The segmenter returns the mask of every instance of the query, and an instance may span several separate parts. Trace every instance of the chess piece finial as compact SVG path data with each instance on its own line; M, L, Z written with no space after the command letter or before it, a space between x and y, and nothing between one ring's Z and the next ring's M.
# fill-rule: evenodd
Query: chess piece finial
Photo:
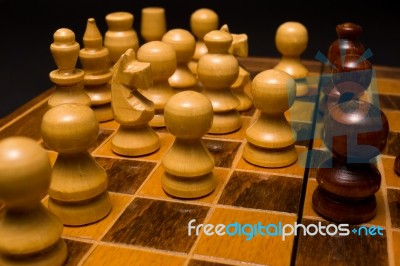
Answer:
M0 141L0 202L4 203L4 209L0 218L0 265L37 265L44 266L49 265L62 266L67 257L67 247L61 237L63 226L59 219L51 213L41 204L41 200L47 195L52 176L51 164L47 154L40 145L33 140L25 137L10 137Z
M355 75L346 72L353 72L355 71L361 74L363 70L371 69L372 67L364 64L369 61L364 58L363 57L365 50L364 45L359 41L359 37L363 30L361 26L350 22L348 22L336 25L336 30L338 38L330 44L328 52L329 66L331 69L332 76L340 77L342 79L349 75ZM323 114L328 112L332 105L337 104L341 95L333 80L329 80L322 85L322 96L319 105L319 111ZM367 100L368 94L359 93L358 97Z
M83 90L84 71L80 69L75 68L78 59L80 47L79 44L75 40L75 34L72 30L65 28L60 28L53 35L54 42L50 46L50 50L58 69L50 72L50 80L56 85L56 89L49 99L47 104L51 107L65 103L77 103L89 106L91 105L91 101L88 95Z
M156 41L160 41L167 30L167 23L166 19L165 10L163 7L159 7L153 6L155 7L146 7L141 10L141 35L145 42Z
M79 57L82 67L85 72L84 81L84 91L87 93L91 100L91 106L99 122L111 120L113 116L111 108L111 96L110 81L112 77L112 73L109 68L109 52L107 48L103 47L103 39L97 26L94 18L88 18L87 25L83 38L84 48L80 50Z
M196 43L195 52L192 59L189 64L190 70L197 76L197 63L201 56L207 53L207 47L203 40L204 36L209 32L218 29L219 21L219 16L214 10L206 8L200 8L195 11L191 14L190 21L190 25L191 31L196 38Z
M153 82L150 63L141 62L137 60L133 49L128 49L121 57L114 67L112 83L112 108L114 115L114 119L121 125L112 139L112 150L116 153L127 156L139 156L154 152L160 147L159 137L149 125L149 121L154 117L154 103L142 95L138 90L139 87L143 90L152 86Z
M306 80L308 73L308 69L302 64L300 56L304 52L307 47L308 41L308 32L305 26L298 22L291 21L283 23L279 26L276 32L275 39L276 46L278 50L282 55L281 59L278 64L273 68L284 71L291 75L296 81L296 96L303 96L307 94L309 90Z
M175 94L175 92L170 85L168 80L174 73L177 67L177 60L174 48L170 45L160 41L152 41L142 45L139 49L137 55L137 59L142 62L146 62L150 63L153 80L153 85L146 89L141 91L143 95L154 103L155 113L154 118L148 123L153 127L165 127L164 114L164 108L166 103L171 96Z
M364 45L359 41L359 37L364 29L361 26L351 22L345 22L336 26L336 31L338 38L330 46L328 52L328 57L329 61L333 64L337 59L346 55L355 54L361 56L365 51Z
M165 155L162 161L165 172L162 178L162 186L167 193L173 196L183 198L196 198L207 195L214 190L216 183L215 177L212 172L215 164L213 157L201 141L202 136L207 133L211 126L213 118L213 112L212 105L208 98L200 93L193 91L182 91L171 97L165 107L165 115L166 125L168 129L176 138L170 149Z
M193 73L189 70L188 64L192 58L194 54L195 48L195 39L193 35L188 31L184 29L171 29L162 37L162 41L171 45L174 49L176 53L177 63L178 63L177 68L173 75L169 79L169 83L171 87L178 91L187 90L200 90L196 87L197 79Z
M99 165L96 162L87 150L95 141L98 137L99 125L94 113L90 107L78 104L63 104L50 109L44 115L42 120L41 129L43 139L46 145L51 149L59 153L53 167L53 175L49 193L49 209L58 216L65 225L82 225L92 223L100 220L107 216L111 209L111 204L107 190L108 184L108 179L106 171Z
M133 14L126 12L114 12L109 14L105 17L108 28L105 34L104 41L104 46L109 49L110 57L110 63L111 67L118 61L122 54L123 54L129 49L133 49L136 53L139 48L139 40L136 32L133 28L134 18Z
M239 113L236 109L239 105L239 100L233 95L230 87L234 84L239 74L239 65L237 59L232 55L228 53L230 47L233 40L231 34L220 30L216 30L208 33L204 36L204 41L208 49L208 53L202 56L199 61L197 71L199 80L204 86L203 92L212 102L214 114L213 123L209 133L218 134L223 134L232 132L239 129L242 123Z
M257 74L253 80L252 87L253 102L256 108L262 112L256 122L247 129L246 134L247 142L244 148L243 153L244 159L253 164L264 167L284 167L293 164L297 159L297 153L294 145L296 140L296 133L286 119L284 114L293 104L295 100L296 84L293 78L285 72L280 70L270 69Z

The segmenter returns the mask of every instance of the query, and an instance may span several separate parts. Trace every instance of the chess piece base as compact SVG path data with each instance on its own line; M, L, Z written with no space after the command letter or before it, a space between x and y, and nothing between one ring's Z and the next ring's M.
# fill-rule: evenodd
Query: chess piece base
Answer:
M218 113L214 113L212 126L208 133L215 134L224 134L233 132L239 129L242 125L241 118L237 110L230 110L232 111Z
M50 265L59 266L63 265L68 255L67 247L63 239L60 239L57 243L48 249L38 254L34 254L30 256L18 257L8 257L0 254L0 265L5 266L46 266Z
M232 90L233 95L238 98L239 102L240 102L238 107L235 109L238 111L244 111L249 110L252 106L253 104L251 99L246 93L242 91L238 91Z
M85 84L84 91L90 98L91 100L92 105L100 105L107 104L111 102L111 92L110 85L111 84L107 83L106 84L98 85L91 85ZM108 82L107 80L104 82Z
M151 153L157 150L160 146L159 137L150 126L146 125L145 126L135 127L128 127L120 126L115 135L113 136L111 144L112 145L112 149L115 153L126 156L139 156Z
M298 157L296 150L294 145L279 149L267 149L258 147L248 142L247 142L244 148L243 152L243 156L245 160L252 164L263 167L268 167L272 168L285 167L290 165L296 162Z
M153 118L149 123L150 126L153 127L157 128L164 127L165 127L165 123L164 114L162 113L163 114L158 114L156 113Z
M381 175L376 166L368 163L364 164L346 164L341 162L334 158L325 161L318 167L316 174L316 179L321 189L337 196L338 197L357 199L363 199L375 194L379 190L381 182Z
M113 119L113 114L111 106L111 104L105 104L101 105L91 106L93 111L94 111L97 121L102 122L104 122L109 121Z
M332 194L322 189L318 186L314 192L312 198L312 204L315 211L328 220L340 223L359 224L366 222L372 219L376 214L377 205L375 195L370 196L366 198L358 200L354 200L347 198L342 198L333 196Z
M49 198L48 206L51 211L59 218L64 225L78 226L92 223L100 220L107 216L111 210L111 204L108 192L104 192L96 197L85 201L75 202L62 202Z
M175 176L165 172L162 178L162 186L165 192L170 195L175 197L182 198L197 198L205 196L211 193L215 188L216 184L216 180L214 175L212 172L208 174L193 178L194 177L188 178L184 178Z

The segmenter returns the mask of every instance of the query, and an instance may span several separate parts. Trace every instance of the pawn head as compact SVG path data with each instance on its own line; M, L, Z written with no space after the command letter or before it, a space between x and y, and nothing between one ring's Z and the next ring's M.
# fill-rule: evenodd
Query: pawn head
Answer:
M285 22L279 26L276 32L275 40L276 46L278 50L282 55L287 56L300 56L305 50L307 46L308 42L308 33L306 27L302 24L298 22Z
M49 158L45 151L38 143L31 139L24 137L10 137L0 141L0 202L4 203L6 209L11 210L21 210L33 208L39 205L43 197L47 194L50 184L52 170Z
M92 109L85 105L70 103L69 103L56 106L48 110L44 115L42 120L41 129L43 140L49 148L63 154L74 154L86 151L94 142L97 138L99 129L99 124Z
M164 112L166 127L172 134L178 138L189 139L195 139L201 137L208 132L212 125L213 117L213 108L210 100L202 94L194 91L183 91L176 94L169 99L165 107Z

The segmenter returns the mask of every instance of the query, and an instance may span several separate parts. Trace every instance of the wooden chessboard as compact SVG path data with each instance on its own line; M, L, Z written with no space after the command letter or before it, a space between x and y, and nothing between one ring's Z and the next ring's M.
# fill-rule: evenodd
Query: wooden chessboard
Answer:
M161 188L160 178L163 171L160 161L175 139L166 129L158 130L162 147L156 152L147 156L132 158L118 156L111 151L110 140L119 125L114 121L101 123L99 136L96 143L91 147L91 154L109 173L109 189L113 208L110 214L102 221L85 226L75 227L65 226L63 234L69 249L69 257L65 265L285 265L400 265L400 177L395 174L393 167L395 157L400 151L400 69L376 67L378 90L370 96L379 96L380 107L388 117L390 125L390 133L387 147L377 161L382 177L381 188L377 194L378 210L375 218L363 225L348 227L352 228L379 226L383 228L383 236L359 236L352 233L347 236L323 236L318 234L314 236L289 236L283 241L281 236L256 236L249 240L244 236L208 236L204 234L188 236L188 222L196 218L195 224L228 224L237 222L241 224L289 224L300 223L306 226L320 223L325 226L331 224L314 212L311 205L311 196L316 186L315 169L303 167L308 163L316 164L326 153L320 134L322 119L316 108L320 97L318 86L324 68L319 62L304 61L310 71L309 83L311 88L309 95L297 99L293 106L286 114L298 135L296 146L299 156L298 162L289 167L274 169L257 167L246 162L242 157L246 129L256 118L257 112L254 108L242 113L243 127L236 132L225 135L205 135L204 142L215 158L218 184L214 192L208 196L193 200L182 200L168 196ZM41 118L47 109L47 100L52 92L52 88L0 121L0 138L16 135L24 135L41 142L40 129ZM257 58L240 58L240 64L254 75L260 71L271 68L277 63L277 59ZM53 162L57 155L49 150L49 155ZM314 152L308 153L311 148Z

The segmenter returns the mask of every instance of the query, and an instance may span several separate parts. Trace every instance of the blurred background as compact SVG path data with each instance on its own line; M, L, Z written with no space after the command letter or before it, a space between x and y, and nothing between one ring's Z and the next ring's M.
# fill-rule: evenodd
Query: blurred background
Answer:
M195 10L205 7L212 9L219 15L220 26L227 24L232 33L247 33L249 40L249 56L260 57L279 57L280 55L276 49L274 39L276 29L285 21L297 21L303 23L309 31L309 44L302 56L303 59L313 59L318 51L326 54L329 46L337 37L335 29L336 25L345 22L353 22L362 26L364 30L360 39L366 48L370 48L373 54L370 60L373 65L400 66L400 18L397 7L393 4L377 1L373 5L360 1L324 1L317 5L301 1L292 4L287 1L275 1L271 2L251 0L242 1L214 0L154 0L128 1L124 0L102 1L96 0L40 1L0 0L1 67L0 76L0 119L20 106L52 86L48 75L56 66L48 49L53 40L53 34L58 28L67 27L75 32L77 41L82 45L82 39L88 18L93 17L103 35L107 30L105 16L109 13L117 11L128 11L134 15L134 27L140 38L140 28L141 8L151 6L160 6L166 9L167 29L180 28L190 30L190 16Z

